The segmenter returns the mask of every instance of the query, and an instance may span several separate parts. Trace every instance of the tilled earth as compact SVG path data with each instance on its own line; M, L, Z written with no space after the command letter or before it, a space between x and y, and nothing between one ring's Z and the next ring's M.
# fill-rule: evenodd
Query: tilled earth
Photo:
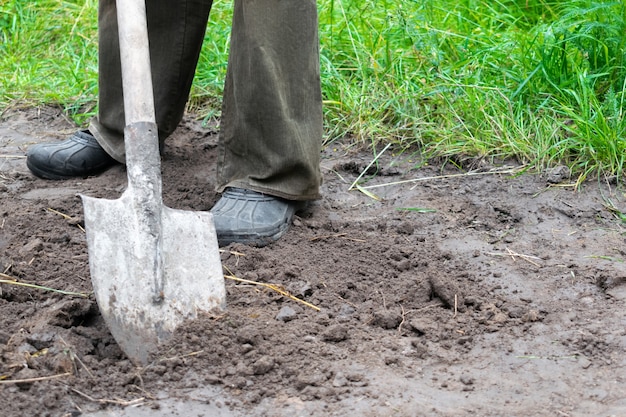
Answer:
M126 185L125 169L118 165L99 177L50 182L33 177L25 167L24 154L30 144L61 139L76 129L54 108L6 111L0 122L0 253L3 271L0 286L0 404L3 416L249 416L337 416L352 415L375 416L622 416L626 415L626 301L625 230L619 215L626 210L624 185L611 178L586 182L576 191L566 169L558 168L545 173L516 175L521 167L473 160L426 164L406 153L394 156L389 149L372 165L373 155L334 142L323 150L324 195L296 218L291 230L281 241L260 249L236 244L222 249L224 272L257 285L226 278L228 310L185 325L146 367L137 367L127 360L106 328L91 291L80 194L117 199ZM165 147L163 158L164 200L169 207L208 211L219 197L214 191L217 129L188 118ZM258 284L277 284L306 305ZM349 189L359 175L361 186L382 185L363 192Z

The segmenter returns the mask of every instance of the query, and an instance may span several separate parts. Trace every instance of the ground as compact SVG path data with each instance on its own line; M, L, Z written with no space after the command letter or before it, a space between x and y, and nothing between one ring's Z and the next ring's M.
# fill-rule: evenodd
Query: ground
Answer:
M618 215L625 210L623 187L613 177L587 181L576 191L565 168L519 175L518 165L472 160L420 162L418 153L386 151L368 171L373 154L337 141L323 150L323 197L297 216L289 233L281 241L263 248L232 244L221 253L226 274L255 282L279 285L309 306L264 287L227 279L227 309L183 326L146 366L138 367L125 358L104 323L92 294L87 297L16 285L15 281L89 295L91 287L80 194L117 199L126 185L125 169L118 165L98 177L49 182L32 176L25 166L24 152L34 143L57 141L76 128L53 107L6 111L0 122L0 250L3 272L0 288L0 400L3 416L348 416L626 416L626 309L625 228ZM214 124L204 126L189 115L163 151L164 200L169 207L208 211L218 197L214 190L217 130ZM349 188L364 171L360 185L390 184L362 192Z

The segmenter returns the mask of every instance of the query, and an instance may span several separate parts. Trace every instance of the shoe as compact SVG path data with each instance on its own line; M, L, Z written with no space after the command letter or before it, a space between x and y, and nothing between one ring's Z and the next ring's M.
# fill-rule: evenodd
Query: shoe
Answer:
M224 246L235 242L261 247L277 240L285 234L289 228L294 214L306 206L306 202L300 201L292 201L253 191L239 188L227 188L220 199L211 210L214 220L219 245Z
M46 144L38 144L30 147L27 152L26 166L37 176L46 179L60 180L75 177L85 177L100 173L117 162L103 150L96 140L87 130L76 132L66 140L62 142Z

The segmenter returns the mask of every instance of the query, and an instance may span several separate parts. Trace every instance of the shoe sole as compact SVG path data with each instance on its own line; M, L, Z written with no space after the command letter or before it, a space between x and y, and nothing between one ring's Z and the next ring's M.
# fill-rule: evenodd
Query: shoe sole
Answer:
M107 166L101 169L94 171L87 175L64 175L42 170L36 166L30 163L30 162L27 158L26 164L29 170L36 176L43 179L52 180L66 180L74 178L86 178L91 176L95 176L100 174L111 168L114 165Z
M43 179L56 180L63 180L73 178L76 176L66 176L60 175L46 171L41 170L37 167L32 164L27 160L26 164L29 170L36 176Z
M290 224L285 223L279 227L277 232L270 235L248 234L237 234L239 235L226 234L218 235L218 243L220 247L226 246L232 243L238 243L256 247L263 247L280 239L289 230Z

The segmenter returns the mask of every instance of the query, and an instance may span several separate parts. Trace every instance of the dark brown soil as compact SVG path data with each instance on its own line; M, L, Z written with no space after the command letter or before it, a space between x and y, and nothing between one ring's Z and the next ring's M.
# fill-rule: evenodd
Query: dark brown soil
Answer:
M201 318L180 330L147 367L136 367L125 358L105 326L94 299L5 283L0 284L0 403L2 416L301 416L418 416L622 416L626 415L626 281L624 224L614 215L626 209L624 187L613 179L588 182L575 191L565 170L553 170L543 175L510 175L520 168L473 161L418 166L408 153L393 156L389 149L378 161L377 172L366 174L360 183L370 185L422 179L370 189L380 200L349 188L374 157L335 142L323 150L324 196L296 218L291 230L282 240L263 249L231 244L222 254L223 265L235 276L252 281L279 285L295 296L321 309L316 310L261 286L226 280L228 308L223 314ZM27 171L23 155L30 144L61 139L75 129L56 109L44 108L7 112L0 123L0 253L4 279L85 294L91 291L80 194L117 199L126 185L125 168L118 166L95 178L55 181L38 180ZM167 144L163 158L164 197L169 207L207 211L218 198L214 189L217 130L188 118Z

